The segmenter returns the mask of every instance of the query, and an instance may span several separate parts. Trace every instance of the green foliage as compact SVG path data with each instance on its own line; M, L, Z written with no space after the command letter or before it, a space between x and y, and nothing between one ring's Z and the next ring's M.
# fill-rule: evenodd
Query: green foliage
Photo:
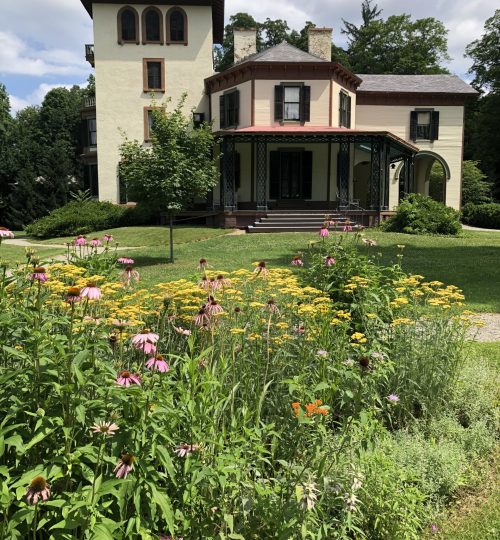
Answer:
M31 236L43 238L48 238L60 236L86 234L90 232L121 226L127 212L126 208L107 202L102 202L91 200L81 202L77 201L70 202L64 206L53 211L48 215L35 221L26 227L26 233Z
M479 162L477 161L465 160L463 163L462 197L462 205L466 205L470 203L478 205L492 202L491 193L491 185L487 180L487 176L482 172L478 166Z
M462 218L464 222L472 226L495 229L500 229L500 203L492 203L476 205L476 204L469 203L462 208Z
M461 227L458 219L459 213L454 209L436 201L429 197L421 194L409 194L399 205L396 209L396 214L386 221L383 225L384 230L390 232L400 232L408 234L427 234L456 235L460 233Z

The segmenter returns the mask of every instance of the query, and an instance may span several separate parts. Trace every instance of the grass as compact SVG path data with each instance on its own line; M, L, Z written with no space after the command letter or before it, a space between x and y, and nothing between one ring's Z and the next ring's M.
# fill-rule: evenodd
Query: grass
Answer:
M174 265L168 264L168 229L164 227L128 227L108 230L120 245L132 248L121 253L133 257L146 286L162 281L188 276L194 272L200 257L206 257L214 268L228 270L250 266L254 261L265 260L271 265L288 266L292 256L306 249L309 241L318 241L317 233L290 233L226 236L227 230L198 227L179 227L174 232L176 261ZM382 254L383 263L395 262L398 251L397 244L405 244L403 263L404 270L423 275L427 278L457 285L464 290L468 305L473 309L485 312L500 312L500 271L499 267L500 233L467 231L460 237L414 236L368 229L365 235L377 240L378 246L371 249ZM39 254L43 258L63 253L60 248L46 249L53 244L63 244L73 238L65 237L39 242ZM11 263L24 259L24 248L4 245L0 249L0 257ZM102 232L95 232L95 236L102 236Z
M0 249L0 261L6 261L8 268L18 264L22 264L26 262L25 251L25 247L19 246L9 245L5 242L2 242ZM42 260L46 260L62 253L61 249L53 248L36 248L37 254Z

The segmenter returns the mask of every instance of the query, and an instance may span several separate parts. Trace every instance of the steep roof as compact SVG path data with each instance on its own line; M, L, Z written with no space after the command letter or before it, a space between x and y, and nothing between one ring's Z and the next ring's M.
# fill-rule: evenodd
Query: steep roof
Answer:
M416 93L420 94L424 93L441 94L463 94L476 95L479 93L460 78L454 75L445 74L429 75L379 75L357 74L363 80L358 88L359 93L379 92L386 93Z
M284 41L279 44L252 55L233 65L236 66L252 62L290 62L294 63L315 62L323 62L328 63L328 61L297 48L291 45L288 42Z
M213 38L213 43L222 44L224 31L224 0L180 0L176 2L172 2L171 0L156 0L153 2L150 0L130 0L128 4L133 5L167 5L172 6L176 5L181 6L187 6L191 5L198 6L212 6ZM81 0L83 5L92 18L92 4L119 4L126 5L127 3L122 0Z

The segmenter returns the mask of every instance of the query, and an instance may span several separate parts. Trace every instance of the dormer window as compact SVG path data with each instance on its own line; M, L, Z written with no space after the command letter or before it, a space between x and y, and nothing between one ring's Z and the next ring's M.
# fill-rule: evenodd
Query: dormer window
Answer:
M128 6L121 8L118 14L118 43L122 44L125 43L134 43L139 44L139 19L136 10Z
M280 85L275 86L275 120L281 122L292 122L294 121L303 123L310 120L310 86L306 86L302 84L283 83Z
M157 7L149 7L142 12L142 40L143 44L151 43L156 44L163 44L163 18L161 13Z
M187 17L185 12L180 8L176 7L170 9L167 13L167 44L182 44L187 45Z

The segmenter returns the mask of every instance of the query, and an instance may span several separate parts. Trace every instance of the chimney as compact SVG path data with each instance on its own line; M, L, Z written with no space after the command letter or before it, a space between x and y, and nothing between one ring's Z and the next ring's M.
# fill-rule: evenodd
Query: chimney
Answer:
M308 50L310 54L320 57L324 60L331 61L332 28L325 28L311 27L308 31Z
M256 47L256 29L254 28L247 29L241 28L234 28L234 64L257 52Z

